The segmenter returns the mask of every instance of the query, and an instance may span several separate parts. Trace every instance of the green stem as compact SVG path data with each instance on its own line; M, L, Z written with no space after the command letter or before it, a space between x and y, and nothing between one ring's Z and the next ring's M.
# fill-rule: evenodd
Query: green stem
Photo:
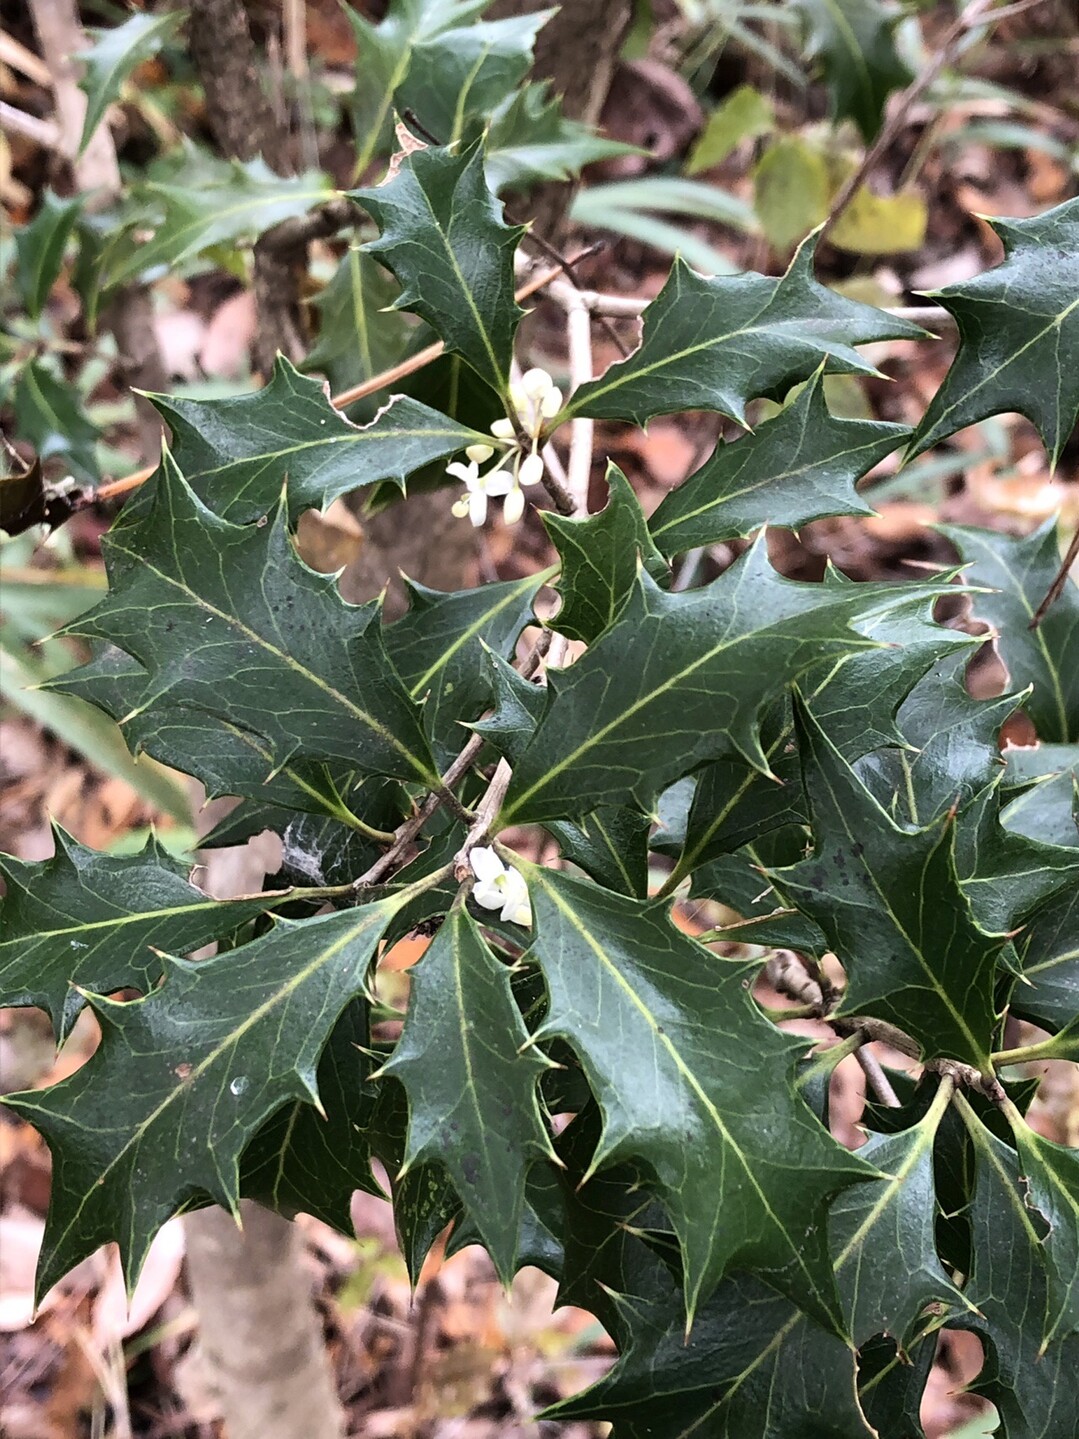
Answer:
M409 902L412 898L439 884L453 873L452 861L428 875L397 891L393 897L402 904ZM351 881L340 885L308 888L297 887L285 892L289 898L300 899L326 899L345 896L356 896L355 882Z
M775 1008L758 1003L758 1007L761 1013L772 1022L776 1023L787 1020L812 1017L820 1018L820 1011L818 1006L807 1004L796 1005L788 1008Z
M996 1068L1050 1059L1074 1059L1079 1051L1079 1036L1056 1035L1032 1045L996 1052L991 1055L992 1064Z
M380 844L390 844L394 842L395 833L381 830L366 823L352 812L343 802L338 808L336 804L333 808L333 817L346 826Z

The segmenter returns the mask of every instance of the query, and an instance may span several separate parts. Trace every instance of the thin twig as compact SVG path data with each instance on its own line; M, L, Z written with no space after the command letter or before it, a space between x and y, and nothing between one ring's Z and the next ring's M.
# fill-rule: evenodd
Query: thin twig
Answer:
M407 107L401 111L401 117L408 126L430 145L440 149L444 143L424 126L413 108Z
M595 315L604 314L614 317L631 318L640 316L653 303L651 299L581 289L578 293L581 302ZM941 306L921 305L917 306L883 306L883 313L911 321L929 328L955 326L954 316ZM552 291L552 298L557 298Z
M1034 630L1038 627L1051 607L1065 590L1073 563L1079 558L1079 526L1078 524L1061 565L1052 583L1030 622L1029 629Z
M901 1102L878 1060L869 1050L862 1046L855 1051L855 1057L865 1075L868 1086L872 1089L877 1099L885 1106L891 1108L901 1108Z
M844 1037L860 1033L864 1042L880 1041L910 1058L919 1059L921 1054L920 1046L902 1031L887 1022L867 1016L856 1016L849 1018L839 1018L829 1017L827 1021L838 1034Z
M50 151L59 151L62 147L62 135L59 127L51 121L42 119L0 100L0 129L8 133L22 136Z
M993 5L994 0L970 0L944 36L936 53L909 87L893 102L886 121L876 139L859 164L841 187L833 202L831 211L820 233L820 241L825 240L841 215L890 147L917 101L933 84L944 69L952 63L963 37Z
M427 821L445 801L445 797L468 771L483 746L483 735L474 734L442 776L440 790L429 794L412 817L398 828L393 845L359 877L352 884L352 890L359 891L378 883L403 858Z
M570 376L573 393L593 378L593 362L589 311L582 302L579 292L563 282L552 282L551 291L565 305ZM570 441L566 472L568 494L576 509L585 513L588 508L588 495L594 440L594 423L590 418L574 417L570 425Z
M290 217L273 226L260 237L258 243L263 249L285 253L297 250L314 240L328 238L363 219L361 213L352 201L342 196L319 205L303 215Z
M489 783L486 791L476 810L476 816L461 846L454 857L454 874L458 882L464 882L471 873L469 858L471 851L489 838L491 827L505 797L513 773L505 758L501 758Z
M577 506L567 483L553 471L550 466L546 464L542 482L543 486L559 513L565 516L571 516L577 512ZM546 459L546 448L544 452Z
M548 241L530 229L525 237L550 258L558 262L571 285L581 294L587 293L585 287L576 272L576 266L583 260L598 252L605 247L606 241L598 241L571 260L564 256ZM595 312L597 322L601 330L616 347L624 358L628 357L631 351L606 317L600 312Z

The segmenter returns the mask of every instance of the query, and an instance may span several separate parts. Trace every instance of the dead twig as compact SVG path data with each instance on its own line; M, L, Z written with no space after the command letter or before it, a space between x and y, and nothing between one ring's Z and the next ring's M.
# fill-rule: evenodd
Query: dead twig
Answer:
M1077 526L1060 567L1053 581L1030 621L1028 629L1037 629L1047 613L1063 592L1067 584L1071 569L1079 557L1079 526Z
M820 240L825 240L839 218L892 144L919 98L932 86L943 70L953 62L964 35L977 24L994 18L986 14L993 6L995 0L970 0L944 36L936 53L913 83L893 101L888 116L877 137L859 164L841 187L833 202L831 212L820 233Z

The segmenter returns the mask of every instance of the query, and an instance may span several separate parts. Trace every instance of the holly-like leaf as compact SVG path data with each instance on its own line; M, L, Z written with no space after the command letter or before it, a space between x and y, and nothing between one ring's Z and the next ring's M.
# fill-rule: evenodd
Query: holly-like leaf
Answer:
M319 315L318 337L303 363L304 371L317 371L325 375L333 393L338 393L384 372L403 359L411 330L403 316L389 308L399 292L397 284L357 245L351 245L342 257L330 281L312 302Z
M424 726L440 765L448 764L467 738L461 724L479 718L490 697L490 681L484 653L510 659L521 631L532 619L532 600L550 572L543 572L507 582L484 585L474 589L445 594L408 581L409 611L384 631L385 649L413 699L423 704Z
M889 647L855 654L811 670L801 684L809 708L848 763L879 746L902 742L895 711L930 663L951 663L947 657L970 649L970 638L935 623L926 599L915 598L860 626L866 634ZM682 875L767 833L771 828L807 820L790 698L784 696L770 706L761 723L761 742L772 776L761 774L735 755L703 769L690 811L683 854L677 868ZM828 576L825 583L848 584L836 576Z
M495 192L532 185L545 181L566 181L577 175L588 164L637 152L636 147L605 138L588 126L563 115L557 98L548 96L547 84L532 84L515 88L490 114L486 144L488 183Z
M956 869L975 915L986 930L1004 932L1016 929L1052 897L1073 887L1079 879L1079 849L1042 843L1003 827L999 819L1000 797L996 783L977 796L957 818Z
M124 734L132 753L144 752L203 782L209 799L227 795L243 796L279 810L325 815L349 825L354 822L346 797L355 783L351 764L328 765L299 758L276 765L270 741L223 718L174 702L167 694L159 700L159 689L139 662L114 646L104 646L89 663L48 683L50 690L84 699L118 722L124 720Z
M690 1319L724 1274L735 1268L757 1271L828 1325L840 1327L824 1224L827 1200L841 1188L873 1175L873 1169L837 1146L792 1088L792 1067L803 1043L766 1025L744 989L750 968L719 959L675 930L661 906L640 903L550 870L525 867L537 933L529 955L542 968L550 1003L537 1039L563 1038L575 1049L604 1116L604 1128L588 1172L626 1159L642 1163L674 1226L684 1258L686 1311ZM799 1185L789 1184L789 1165L798 1167Z
M16 230L14 236L17 259L15 273L16 286L31 319L38 319L61 269L66 246L84 203L84 197L78 196L68 199L59 199L50 189L43 193L38 212L32 221Z
M648 884L648 835L651 824L649 817L629 807L602 807L578 821L552 821L546 827L559 844L562 854L592 877L597 883L616 892L642 898L646 895Z
M555 11L549 9L490 21L479 21L424 36L412 45L408 72L396 90L396 104L400 111L411 110L417 115L425 130L445 146L462 140L466 117L473 114L488 116L494 107L519 87L531 66L535 35Z
M663 500L648 522L652 538L663 554L672 555L694 547L749 534L766 524L797 528L825 515L874 513L853 487L856 481L901 444L907 432L903 426L860 420L834 419L829 412L824 398L823 370L818 370L802 391L779 415L734 444L720 442L707 462Z
M815 842L813 858L768 874L780 895L819 925L846 971L848 982L840 1008L844 1014L869 1014L898 1026L921 1045L924 1060L945 1056L961 1059L987 1071L996 1012L994 993L996 962L1005 937L989 935L976 922L956 872L954 825L949 815L916 832L900 828L871 797L810 714L801 711L799 744Z
M148 180L136 188L126 209L126 220L108 240L100 258L100 288L116 287L159 267L177 267L211 248L253 239L281 221L305 214L309 209L332 198L335 193L328 177L314 170L282 178L260 158L249 161L211 161L192 155L186 163L175 167L167 180Z
M241 1152L270 1116L291 1100L318 1104L316 1073L320 1053L341 1011L361 991L381 934L400 900L396 898L297 924L281 921L272 933L209 961L163 960L164 982L144 999L124 1004L96 996L87 996L102 1025L102 1043L93 1057L70 1078L48 1089L10 1096L5 1102L32 1121L46 1138L53 1156L53 1189L38 1274L38 1292L43 1295L66 1271L103 1243L117 1240L128 1284L133 1286L155 1233L171 1215L205 1198L236 1210Z
M18 422L17 436L31 445L41 461L60 458L80 483L94 485L101 477L96 453L97 427L86 415L74 387L58 380L42 361L32 359L19 370L14 386L13 406Z
M752 273L706 280L677 260L660 295L645 311L642 345L634 354L576 390L562 413L645 423L656 415L691 409L717 411L745 425L747 401L758 396L780 399L793 384L809 379L824 361L827 373L874 373L874 367L859 356L853 346L887 338L917 338L924 333L908 322L842 296L818 283L812 274L816 238L810 237L797 251L786 274L778 278Z
M1060 567L1055 520L1051 518L1029 536L1016 537L979 529L942 526L942 532L955 544L967 566L963 575L968 584L988 591L972 597L975 616L990 623L997 632L996 644L1009 673L1012 689L1034 688L1024 705L1043 743L1073 743L1079 740L1079 587L1070 581L1034 631L1028 626Z
M408 1093L410 1114L404 1166L436 1162L446 1168L505 1283L515 1271L527 1171L533 1161L553 1151L539 1111L537 1082L547 1063L528 1043L529 1036L511 993L509 971L490 951L468 913L459 909L452 911L414 971L408 1013L401 1039L381 1072L398 1077Z
M403 287L395 307L418 313L444 341L449 351L460 355L500 395L507 396L514 332L523 313L514 298L513 257L522 229L506 224L485 179L482 144L477 143L457 155L445 149L417 151L407 158L389 184L349 192L373 216L383 233L366 248L395 274Z
M270 522L243 527L218 518L203 506L167 455L157 476L151 501L142 515L115 528L105 546L112 589L100 605L74 622L75 632L114 642L148 669L153 700L206 713L267 741L276 764L293 760L340 761L361 771L438 784L429 748L418 713L382 647L378 602L355 608L342 601L332 578L310 571L295 555L281 508Z
M933 1148L940 1122L948 1102L950 1089L942 1086L922 1121L894 1135L872 1135L857 1154L889 1177L880 1185L849 1188L838 1196L830 1212L829 1227L840 1290L852 1337L859 1348L876 1334L888 1335L904 1350L915 1334L922 1312L931 1302L964 1309L965 1301L945 1274L937 1256L935 1236L937 1205L933 1170Z
M789 1436L867 1439L871 1432L856 1393L855 1353L758 1282L741 1276L726 1281L704 1308L687 1340L678 1304L658 1265L652 1279L653 1294L626 1293L616 1300L627 1339L621 1360L610 1375L585 1394L547 1412L551 1418L612 1418L617 1439L670 1439L699 1432L720 1439L785 1439ZM860 1153L889 1172L884 1181L845 1189L833 1206L829 1227L843 1308L855 1337L886 1332L904 1334L913 1329L920 1309L930 1302L964 1303L941 1269L932 1239L936 1206L932 1169L933 1141L947 1095L916 1126L899 1135L871 1140Z
M554 1421L613 1420L612 1439L681 1439L696 1434L721 1439L873 1439L857 1396L856 1354L848 1345L815 1324L806 1323L783 1297L751 1276L740 1275L725 1281L698 1317L687 1338L681 1299L672 1283L661 1296L613 1295L622 1327L631 1335L619 1364L599 1384L543 1413Z
M943 658L912 689L898 710L897 722L907 748L871 756L858 773L886 807L912 825L926 825L951 808L966 805L1001 776L999 737L1003 724L1014 711L1019 697L1011 694L988 700L974 699L967 690L964 675L968 656L961 652Z
M185 18L183 10L167 11L157 14L134 14L122 24L113 28L94 31L94 47L80 55L85 64L85 74L79 85L86 93L88 101L79 148L82 154L110 104L119 97L122 85L137 65L157 54L172 37Z
M1079 1330L1079 1152L1044 1137L1030 1127L1013 1104L1006 1111L1017 1146L1020 1171L1027 1187L1026 1205L1040 1213L1047 1227L1047 1235L1042 1247L1048 1279L1048 1304L1042 1350L1058 1339L1063 1339Z
M0 990L5 1006L37 1005L50 1014L58 1040L65 1038L84 1003L82 989L107 993L126 988L150 989L162 971L161 950L184 954L235 933L246 922L283 901L272 895L225 901L213 899L187 882L191 866L177 861L151 837L138 855L113 856L86 849L56 825L54 857L41 862L24 862L7 855L0 856L0 870L8 890L0 905Z
M551 511L543 511L543 520L562 563L558 589L563 604L551 624L563 635L590 643L614 622L634 586L639 560L660 585L669 569L652 540L641 507L628 481L618 467L610 463L607 472L609 495L606 507L597 514L583 518L568 518Z
M332 406L324 382L299 374L284 356L278 356L269 385L253 393L205 402L155 394L152 399L172 431L175 463L203 503L223 518L244 525L265 515L279 500L285 480L289 516L293 521L306 508L325 510L337 496L386 481L401 485L416 469L482 441L483 436L409 397L397 395L368 426L358 427Z
M607 806L583 817L580 821L548 821L546 828L559 844L562 854L602 885L617 892L642 897L647 893L648 865L648 835L652 819L640 811L627 806ZM499 753L515 764L531 739L546 702L545 689L529 681L497 655L487 655L491 679L491 714L471 727L486 738Z
M489 653L486 658L491 688L490 714L470 727L482 736L515 767L521 755L533 737L547 700L544 687L527 679L502 658Z
M1079 1033L1079 889L1065 892L1038 912L1017 942L1022 961L1025 983L1016 986L1011 999L1011 1010L1017 1015L1063 1036Z
M913 77L896 50L894 30L903 12L879 0L796 0L807 24L807 56L819 62L831 95L834 118L854 120L868 144L880 129L884 106L890 93L909 84Z
M1079 416L1079 299L1075 279L1079 258L1079 197L1029 219L997 219L989 221L1004 245L1005 257L1000 265L976 277L929 293L957 319L960 349L941 387L936 392L914 436L911 454L921 453L961 429L994 414L1015 411L1027 417L1039 430L1054 466Z
M363 1000L353 1000L339 1017L319 1061L316 1077L319 1108L304 1100L296 1100L274 1113L246 1147L241 1160L240 1192L291 1219L300 1212L313 1215L349 1237L354 1233L349 1204L357 1189L374 1194L383 1193L371 1170L372 1136L378 1089L368 1082L373 1065L366 1051L369 1042L367 1010Z
M491 0L393 0L377 26L349 6L345 11L357 40L357 82L349 101L357 152L355 173L360 176L375 155L388 152L393 141L393 123L396 93L410 70L413 49L420 44L436 47L440 35L464 26L485 9Z
M760 540L715 582L688 594L665 594L642 572L618 620L570 669L549 675L548 703L533 739L517 763L502 817L503 823L575 817L603 805L630 804L648 813L660 790L705 762L734 752L766 772L758 731L760 712L793 678L824 659L875 647L863 630L898 601L913 602L914 590L867 585L801 585L781 579L768 563Z
M1037 1231L1014 1151L992 1134L960 1099L960 1105L972 1135L976 1156L976 1182L970 1214L974 1237L974 1258L967 1296L983 1318L963 1321L985 1341L986 1364L971 1387L997 1405L1009 1439L1072 1439L1075 1429L1074 1378L1079 1361L1079 1340L1074 1336L1053 1344L1044 1354L1040 1353L1047 1309L1047 1281L1041 1235Z

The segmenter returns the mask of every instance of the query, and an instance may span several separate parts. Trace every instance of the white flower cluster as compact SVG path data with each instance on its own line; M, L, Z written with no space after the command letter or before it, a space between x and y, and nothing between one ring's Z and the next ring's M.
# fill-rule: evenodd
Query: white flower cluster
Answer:
M531 908L526 881L516 869L505 867L492 847L476 847L468 855L476 881L471 895L481 908L501 911L500 919L530 928L532 921Z
M447 473L465 484L465 493L452 505L452 513L459 518L468 517L474 526L481 526L487 518L488 498L503 497L503 518L508 525L522 518L525 503L522 489L541 481L545 467L537 448L545 423L557 415L562 406L562 394L546 371L534 367L526 372L519 383L510 386L510 398L517 415L519 428L530 444L530 449L524 450L513 421L507 417L491 424L492 435L505 448L494 466L482 475L479 468L495 454L494 445L478 444L466 448L467 465L457 461L447 464Z

